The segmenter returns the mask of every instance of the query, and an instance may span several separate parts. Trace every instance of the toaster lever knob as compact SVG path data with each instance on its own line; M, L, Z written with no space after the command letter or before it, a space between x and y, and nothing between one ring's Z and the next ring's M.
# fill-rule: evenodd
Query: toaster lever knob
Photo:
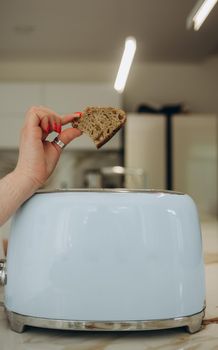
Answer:
M6 265L6 259L0 259L0 285L6 285L7 281Z

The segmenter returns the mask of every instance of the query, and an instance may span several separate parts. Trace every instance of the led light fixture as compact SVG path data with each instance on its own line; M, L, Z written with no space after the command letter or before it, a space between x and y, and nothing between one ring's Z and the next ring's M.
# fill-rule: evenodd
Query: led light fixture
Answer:
M128 76L130 69L134 56L136 49L136 39L133 37L127 37L125 41L125 46L121 61L119 68L114 86L114 89L120 93L122 93L125 87L125 86Z
M189 29L193 27L195 31L199 30L199 29L205 20L216 4L218 0L199 0L191 12L187 19L187 28Z

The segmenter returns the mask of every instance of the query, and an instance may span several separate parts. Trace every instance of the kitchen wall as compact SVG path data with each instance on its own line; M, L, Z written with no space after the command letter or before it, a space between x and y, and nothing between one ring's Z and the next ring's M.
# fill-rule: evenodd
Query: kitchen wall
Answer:
M169 102L173 103L182 102L193 112L208 113L214 113L218 112L218 81L217 77L218 67L218 58L214 58L205 62L197 64L187 64L163 63L136 65L129 78L129 88L126 93L124 102L128 110L135 110L138 104L144 101L153 101L162 104Z
M182 102L189 107L192 112L211 113L218 113L218 81L217 77L218 67L218 57L214 57L205 62L195 63L154 63L150 62L146 63L135 63L132 68L123 97L124 107L129 113L135 111L140 103L157 103L161 104ZM118 67L116 64L104 64L100 62L84 62L62 61L55 60L51 61L39 61L35 62L31 61L0 61L0 81L57 81L90 82L105 82L113 84Z

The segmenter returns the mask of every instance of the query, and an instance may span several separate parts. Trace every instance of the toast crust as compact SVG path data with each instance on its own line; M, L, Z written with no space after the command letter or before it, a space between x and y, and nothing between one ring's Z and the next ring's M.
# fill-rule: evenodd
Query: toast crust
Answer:
M108 134L108 138L107 136L104 140L97 143L95 143L98 150L100 148L110 140L123 126L125 122L124 123L120 125L115 129L114 130L109 136Z

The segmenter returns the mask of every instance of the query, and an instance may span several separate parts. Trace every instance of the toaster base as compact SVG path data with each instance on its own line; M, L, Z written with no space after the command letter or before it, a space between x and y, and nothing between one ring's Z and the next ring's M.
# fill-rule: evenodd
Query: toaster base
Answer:
M16 332L21 333L24 331L25 326L31 326L43 328L80 331L134 331L153 330L173 328L182 327L186 327L189 333L194 333L200 330L202 326L202 321L205 313L204 309L200 312L192 315L174 318L170 319L152 320L124 321L86 321L66 320L62 320L36 317L28 316L16 313L5 309L10 326L11 329Z

